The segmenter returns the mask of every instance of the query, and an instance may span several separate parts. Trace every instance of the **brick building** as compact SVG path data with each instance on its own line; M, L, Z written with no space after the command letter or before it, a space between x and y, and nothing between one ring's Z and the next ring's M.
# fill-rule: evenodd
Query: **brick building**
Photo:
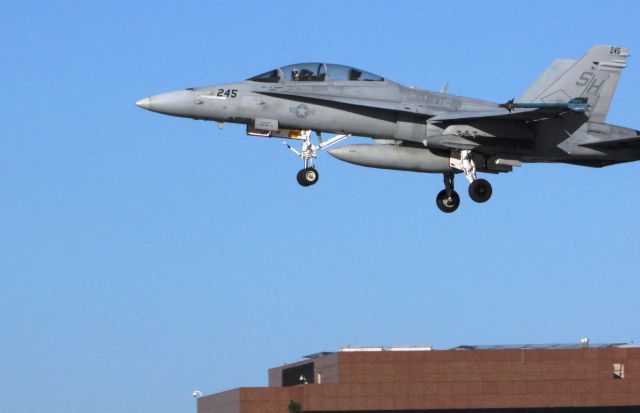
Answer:
M451 412L474 411L478 412L511 411L528 413L547 412L581 412L590 413L627 412L640 413L640 347L624 344L611 344L595 346L463 346L447 350L432 350L428 347L382 348L348 348L332 353L325 352L307 356L305 360L269 370L269 387L239 388L199 398L197 404L199 413L327 413L340 412L380 413L393 412L411 413L444 411Z

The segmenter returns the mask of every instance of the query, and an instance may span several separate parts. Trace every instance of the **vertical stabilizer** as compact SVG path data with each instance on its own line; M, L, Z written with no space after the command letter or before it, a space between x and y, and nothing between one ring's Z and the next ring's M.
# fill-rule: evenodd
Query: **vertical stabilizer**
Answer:
M564 103L578 97L584 97L588 98L589 108L588 113L590 121L603 123L606 118L621 72L625 68L629 54L626 48L610 46L594 46L580 59L576 61L556 60L543 74L523 95L518 101L554 103Z
M568 70L572 65L576 63L576 60L571 60L557 59L545 70L523 94L518 100L520 102L539 102L538 98L543 91L547 88Z

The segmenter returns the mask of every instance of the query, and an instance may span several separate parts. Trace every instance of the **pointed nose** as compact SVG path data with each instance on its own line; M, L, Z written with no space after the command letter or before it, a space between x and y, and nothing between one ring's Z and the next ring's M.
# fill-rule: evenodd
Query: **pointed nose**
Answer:
M180 90L178 91L170 92L152 96L140 100L136 102L136 105L144 109L172 116L187 117L193 116L194 102L192 90Z
M142 99L137 101L135 104L139 107L149 110L150 108L150 98L147 97L147 98Z

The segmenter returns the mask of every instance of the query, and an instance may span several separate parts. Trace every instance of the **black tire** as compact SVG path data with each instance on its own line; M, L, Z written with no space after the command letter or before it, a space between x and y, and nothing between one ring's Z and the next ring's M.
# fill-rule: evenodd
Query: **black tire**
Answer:
M310 167L300 170L297 175L297 181L301 186L306 187L314 184L318 181L319 175L315 168Z
M460 204L460 198L456 191L452 191L450 199L448 196L446 190L441 190L438 194L436 198L436 204L439 209L443 212L448 213L454 212L458 208Z
M488 201L491 197L492 193L492 189L491 184L487 181L483 179L478 179L469 184L469 195L472 200L476 202L481 203Z
M296 177L298 184L304 187L309 186L304 178L304 174L305 170L303 169L298 172Z

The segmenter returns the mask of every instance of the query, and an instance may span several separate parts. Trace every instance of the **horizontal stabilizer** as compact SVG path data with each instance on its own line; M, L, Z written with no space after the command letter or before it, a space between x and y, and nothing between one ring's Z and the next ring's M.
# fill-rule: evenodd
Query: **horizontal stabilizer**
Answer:
M594 149L620 149L635 148L640 147L640 136L635 136L635 137L619 139L615 140L606 140L598 142L592 142L579 145L581 146Z

